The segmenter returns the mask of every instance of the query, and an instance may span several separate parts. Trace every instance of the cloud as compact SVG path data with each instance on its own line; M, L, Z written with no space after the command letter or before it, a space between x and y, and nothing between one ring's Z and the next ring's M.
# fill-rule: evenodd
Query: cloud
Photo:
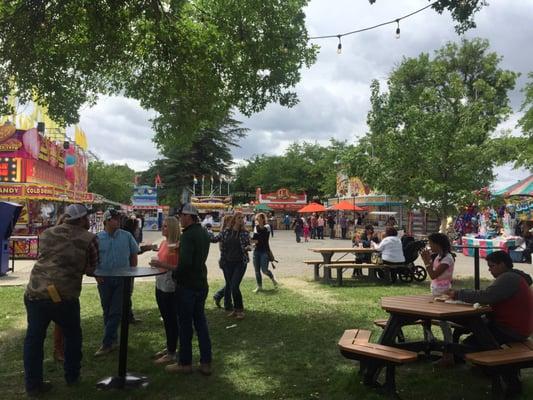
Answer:
M455 23L447 11L440 15L431 8L400 22L401 34L400 39L395 39L395 24L341 38L343 49L341 56L336 53L338 38L312 41L321 46L317 61L311 68L302 70L302 79L295 89L300 99L299 104L289 109L274 104L249 119L237 113L236 118L251 131L232 152L236 160L248 159L255 154L280 154L294 141L306 141L326 144L330 138L353 142L367 131L366 119L369 108L370 84L373 78L385 82L388 75L405 57L416 57L423 52L431 54L447 42L461 40L454 30ZM103 97L96 106L82 112L82 126L88 134L90 148L106 161L125 163L137 169L147 168L149 162L158 157L158 152L151 140L153 135L149 120L155 114L141 109L136 101L129 99ZM492 2L475 16L477 28L466 33L467 38L479 37L489 39L492 50L503 56L501 67L522 73L514 90L509 94L515 114L498 128L514 129L523 97L520 91L526 81L527 72L533 69L533 52L529 51L533 28L531 21L533 2L517 1ZM338 0L312 0L306 9L307 25L310 36L342 33L396 19L428 4L426 0L378 1L371 6L368 1ZM507 166L496 170L499 184L523 177L528 171L514 171Z

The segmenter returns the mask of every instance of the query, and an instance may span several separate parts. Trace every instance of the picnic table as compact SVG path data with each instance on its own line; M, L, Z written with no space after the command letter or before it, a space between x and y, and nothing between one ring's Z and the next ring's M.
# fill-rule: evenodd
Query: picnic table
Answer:
M402 267L403 265L396 266L388 264L356 263L355 260L344 259L347 255L364 254L371 254L376 252L374 248L354 247L323 247L321 248L312 248L309 250L321 254L323 259L322 262L315 260L303 261L308 264L314 265L315 271L315 280L320 279L318 268L323 267L324 271L324 281L329 282L331 279L331 270L336 269L337 273L336 277L338 286L342 286L342 278L343 270L349 268L360 272L364 268L368 269L368 277L373 280L377 280L377 270L382 271L386 281L392 281L391 274L391 269ZM334 255L340 256L334 259Z

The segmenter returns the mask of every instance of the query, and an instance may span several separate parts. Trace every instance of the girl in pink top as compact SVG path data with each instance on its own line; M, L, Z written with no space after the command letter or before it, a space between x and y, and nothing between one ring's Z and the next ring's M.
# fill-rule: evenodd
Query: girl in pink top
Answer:
M428 273L431 279L431 291L432 295L439 296L444 294L450 289L452 285L454 265L454 256L451 251L451 245L447 236L441 233L433 233L429 235L428 240L430 249L426 249L421 252L421 256L423 260ZM445 343L452 343L452 333L450 325L447 321L440 321L439 325L442 329ZM443 357L436 363L440 366L447 367L454 364L453 354L448 352L443 352Z

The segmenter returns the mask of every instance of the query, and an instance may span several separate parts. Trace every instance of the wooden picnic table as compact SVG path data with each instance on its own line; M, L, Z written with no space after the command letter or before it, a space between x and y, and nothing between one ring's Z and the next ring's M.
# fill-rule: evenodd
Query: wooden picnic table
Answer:
M432 320L451 321L468 329L474 334L483 350L498 349L499 345L481 317L492 309L488 306L481 306L476 308L469 304L456 304L436 301L432 295L410 295L408 296L401 296L385 297L381 299L381 307L390 314L388 322L378 342L387 345L395 345L395 339L403 326L411 324L418 320L425 320L425 326L430 327ZM401 345L415 350L421 350L435 343L409 342ZM465 351L464 347L453 345L451 350Z
M377 250L371 248L355 247L346 247L342 248L338 247L333 247L329 248L326 247L322 248L313 248L309 250L321 254L325 263L332 263L332 258L334 254L344 254L333 262L337 261L341 259L348 254L371 254Z

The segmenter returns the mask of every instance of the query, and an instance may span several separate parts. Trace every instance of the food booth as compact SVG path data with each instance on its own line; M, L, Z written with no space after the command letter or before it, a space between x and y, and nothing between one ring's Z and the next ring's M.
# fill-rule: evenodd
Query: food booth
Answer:
M38 250L38 235L46 228L54 225L68 203L76 202L90 204L98 200L98 196L87 192L87 157L85 151L74 143L52 141L35 128L26 130L16 129L12 124L0 125L0 200L22 204L22 210L15 227L12 238L12 246L15 257L23 257L36 258Z

